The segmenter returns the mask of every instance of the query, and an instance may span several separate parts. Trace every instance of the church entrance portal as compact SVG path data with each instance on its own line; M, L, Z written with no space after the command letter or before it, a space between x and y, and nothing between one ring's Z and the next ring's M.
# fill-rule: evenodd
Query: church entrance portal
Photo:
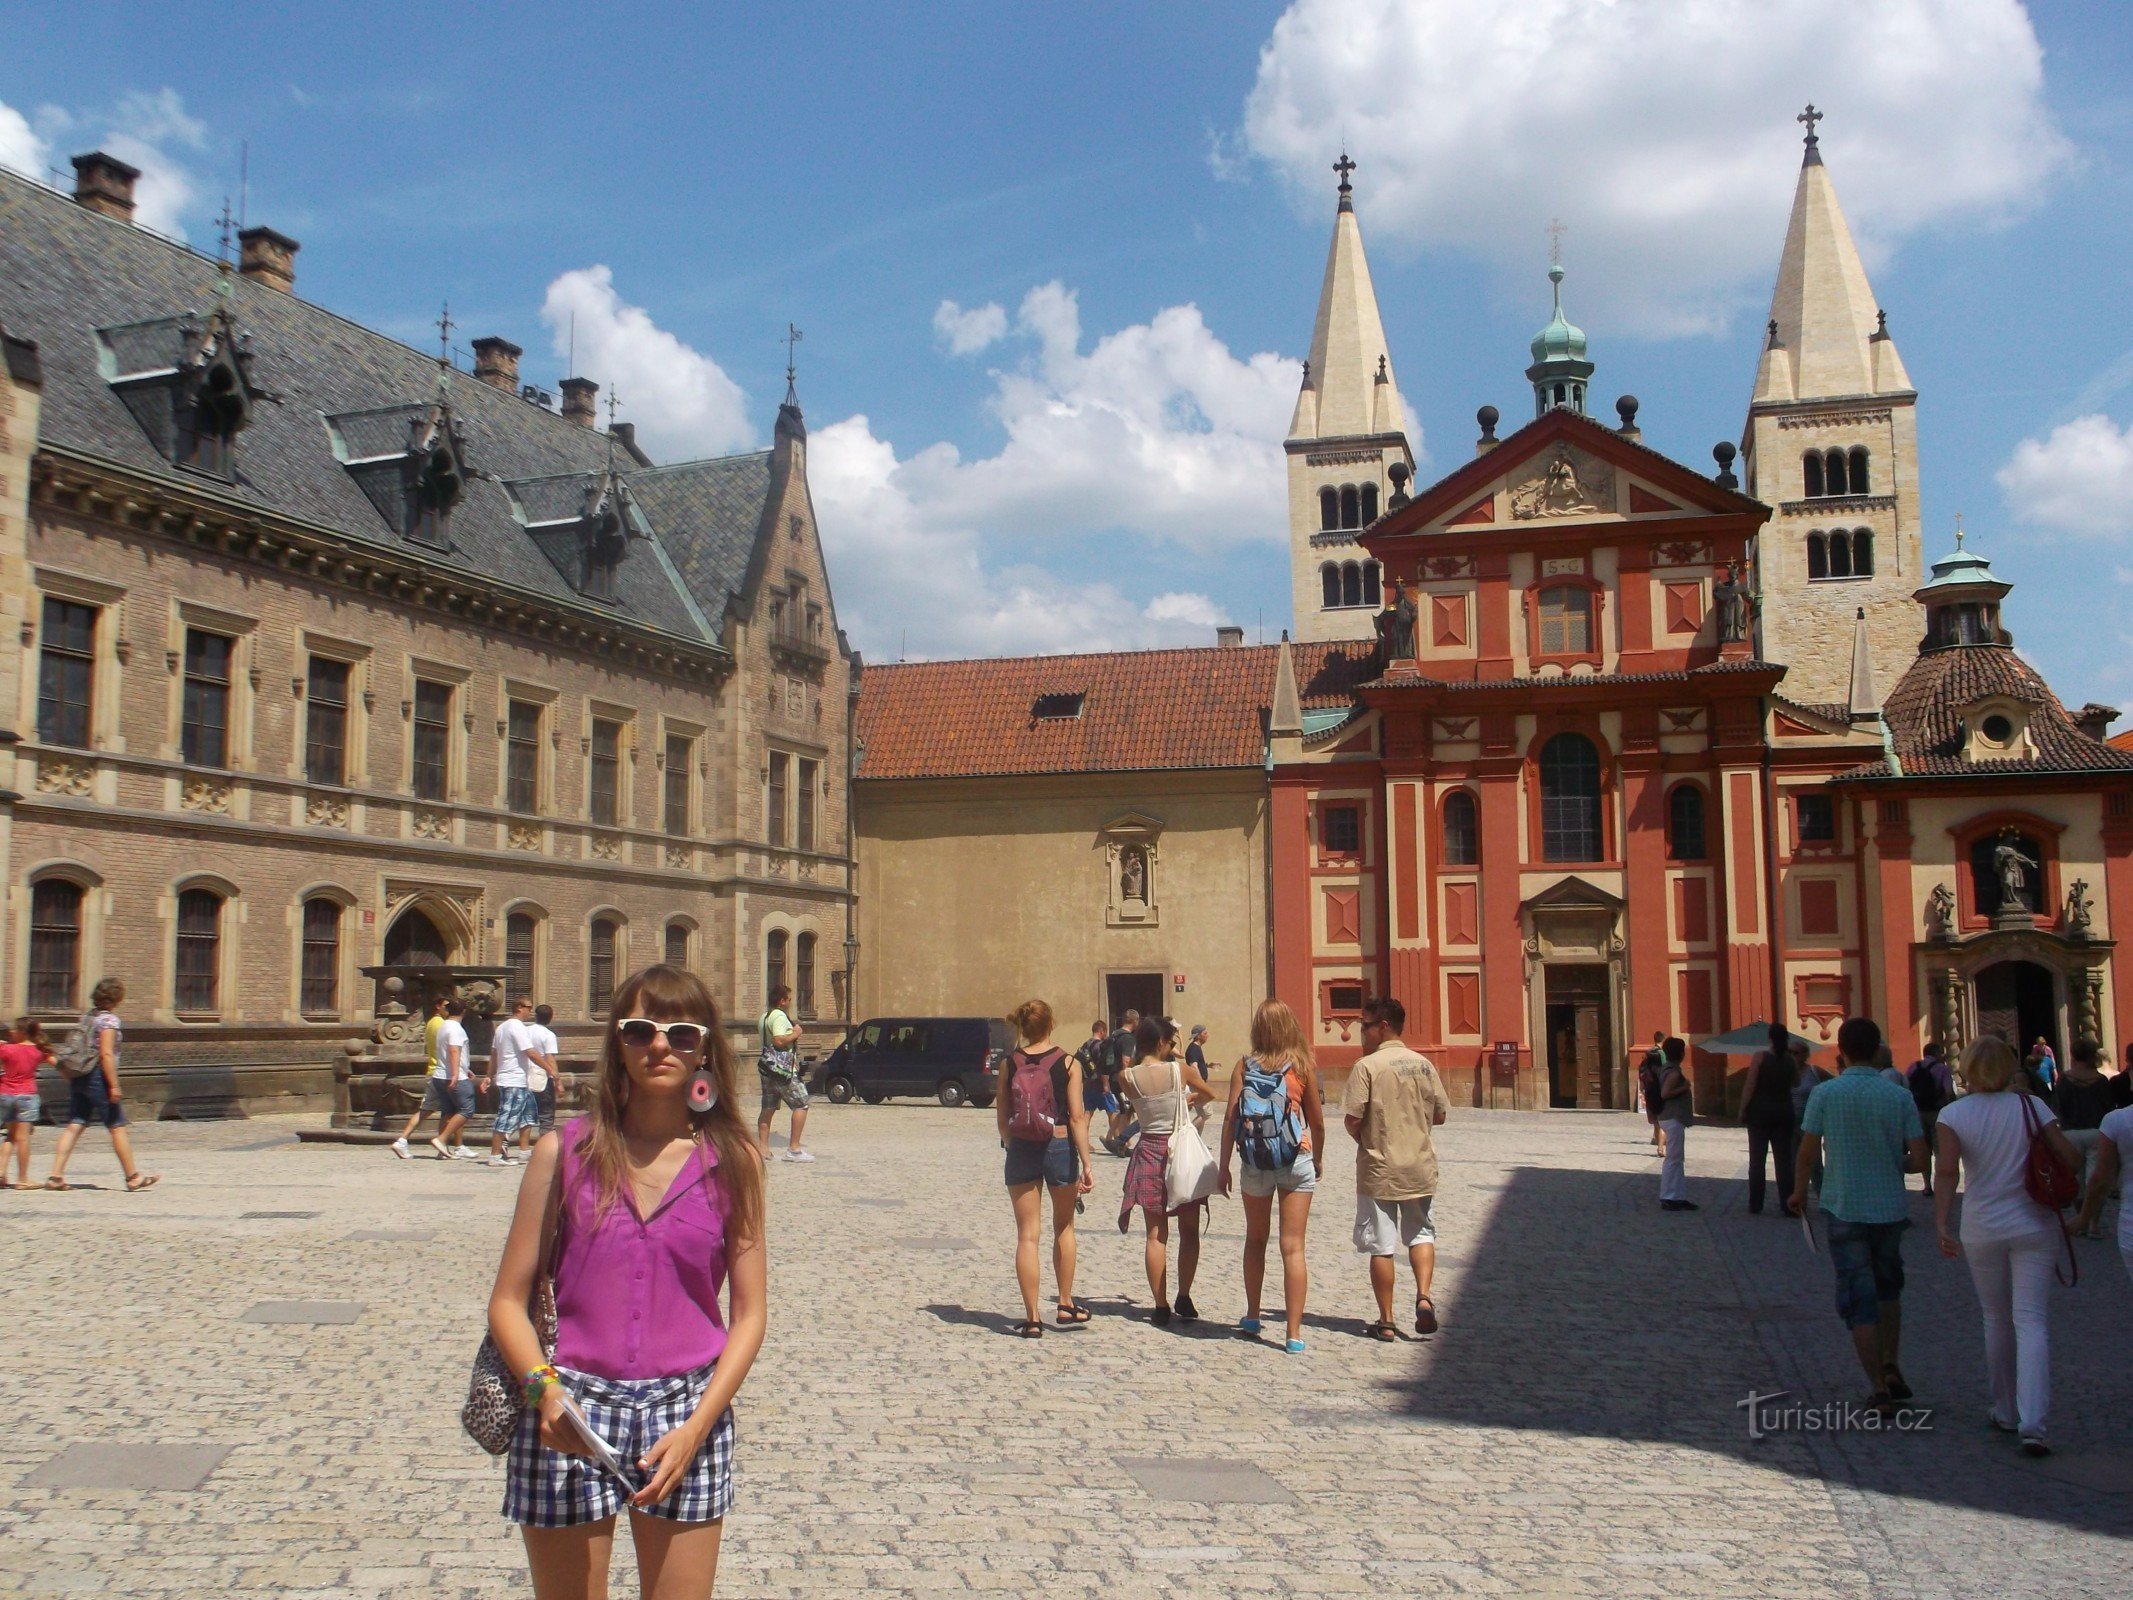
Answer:
M1105 977L1108 1018L1113 1029L1119 1026L1127 1010L1134 1010L1142 1016L1160 1016L1164 1014L1163 977L1162 973L1111 973Z
M2051 971L2037 963L2010 959L1981 969L1973 979L1978 1035L2002 1037L2023 1055L2039 1036L2051 1041L2055 1055L2065 1058L2059 1031L2055 987Z
M1546 967L1545 1017L1549 1104L1553 1108L1600 1108L1608 1105L1608 1042L1612 1034L1608 1010L1608 968L1603 965L1550 965Z

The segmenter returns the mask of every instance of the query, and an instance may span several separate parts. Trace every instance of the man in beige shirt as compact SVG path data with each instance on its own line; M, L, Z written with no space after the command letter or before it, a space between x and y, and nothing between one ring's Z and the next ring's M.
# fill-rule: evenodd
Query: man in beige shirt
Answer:
M1378 1318L1370 1332L1386 1343L1399 1337L1391 1306L1396 1277L1395 1253L1404 1245L1416 1280L1416 1332L1427 1337L1439 1328L1431 1297L1435 1234L1431 1212L1439 1174L1431 1129L1446 1120L1449 1103L1432 1062L1404 1044L1405 1006L1394 998L1368 1001L1363 1012L1362 1037L1367 1052L1350 1071L1343 1103L1346 1129L1359 1145L1356 1165L1358 1197L1353 1237L1357 1252L1368 1255Z

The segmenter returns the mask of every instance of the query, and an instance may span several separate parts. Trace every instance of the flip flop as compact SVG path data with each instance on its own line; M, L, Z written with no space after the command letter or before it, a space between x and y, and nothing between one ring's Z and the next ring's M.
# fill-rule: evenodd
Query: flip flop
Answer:
M153 1187L159 1180L159 1174L145 1174L137 1172L133 1177L126 1180L125 1188L129 1192L141 1192Z
M43 1185L44 1190L61 1192L70 1191L73 1186L60 1177L49 1177Z

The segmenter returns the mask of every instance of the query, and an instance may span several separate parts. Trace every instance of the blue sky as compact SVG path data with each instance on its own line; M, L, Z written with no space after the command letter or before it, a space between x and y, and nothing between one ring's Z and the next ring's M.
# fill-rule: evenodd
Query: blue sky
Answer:
M619 388L622 412L668 458L744 448L767 439L792 320L842 621L873 657L1202 640L1218 618L1273 632L1288 620L1280 448L1331 222L1331 161L1345 137L1394 361L1430 477L1464 457L1478 404L1521 413L1526 340L1546 316L1546 221L1564 218L1569 312L1591 335L1596 395L1639 394L1647 442L1707 471L1711 443L1739 433L1797 159L1797 106L1822 104L1824 149L1920 396L1928 558L1946 547L1956 511L2017 590L2010 623L2066 699L2132 702L2133 349L2122 289L2133 248L2133 25L2124 6L1999 0L1498 0L1307 0L1203 6L794 5L774 8L591 6L291 8L176 9L17 0L0 20L0 160L56 162L101 143L149 168L157 217L205 249L250 141L249 217L300 238L299 293L419 343L448 298L462 340L494 331L525 345L530 380L560 377L574 319L579 369Z

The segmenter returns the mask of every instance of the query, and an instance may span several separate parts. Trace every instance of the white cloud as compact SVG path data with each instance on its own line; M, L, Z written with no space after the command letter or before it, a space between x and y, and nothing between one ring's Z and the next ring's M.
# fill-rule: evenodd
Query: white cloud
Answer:
M540 313L558 358L570 359L574 346L576 371L601 383L603 396L615 394L618 420L636 420L640 442L653 457L674 460L714 456L749 448L755 438L742 391L716 362L656 325L643 308L624 303L614 289L611 268L597 265L565 272L549 284Z
M1273 354L1234 357L1191 306L1169 307L1148 320L1102 337L1084 352L1076 296L1056 281L1028 292L1013 329L1031 348L1021 363L995 372L991 410L1007 436L997 454L969 460L945 441L903 457L860 414L814 433L809 475L846 621L863 649L878 655L1018 654L1206 641L1222 614L1213 601L1197 593L1129 594L1109 573L1086 580L1071 571L1077 536L1126 533L1216 560L1239 545L1279 543L1286 537L1285 469L1281 448L1300 375L1299 362ZM1000 554L1003 537L1056 552L1042 568Z
M43 181L49 161L49 148L23 115L7 104L0 102L0 167Z
M933 321L934 330L950 353L959 356L977 353L1005 337L1008 325L1007 313L995 302L965 311L956 301L944 299L936 310Z
M2025 526L2072 535L2123 537L2133 530L2133 427L2121 429L2107 415L2087 414L2059 426L2045 439L2025 438L1995 475L2010 516Z
M1709 331L1768 294L1799 153L1796 113L1810 99L1830 113L1821 138L1856 233L1870 256L1924 225L1953 216L1995 221L2020 206L2070 153L2043 102L2042 50L2017 0L1497 0L1294 0L1262 49L1257 82L1244 107L1244 136L1315 216L1329 203L1330 163L1343 141L1358 161L1358 206L1373 234L1495 262L1517 293L1545 307L1543 227L1555 216L1565 221L1573 308L1654 334Z

